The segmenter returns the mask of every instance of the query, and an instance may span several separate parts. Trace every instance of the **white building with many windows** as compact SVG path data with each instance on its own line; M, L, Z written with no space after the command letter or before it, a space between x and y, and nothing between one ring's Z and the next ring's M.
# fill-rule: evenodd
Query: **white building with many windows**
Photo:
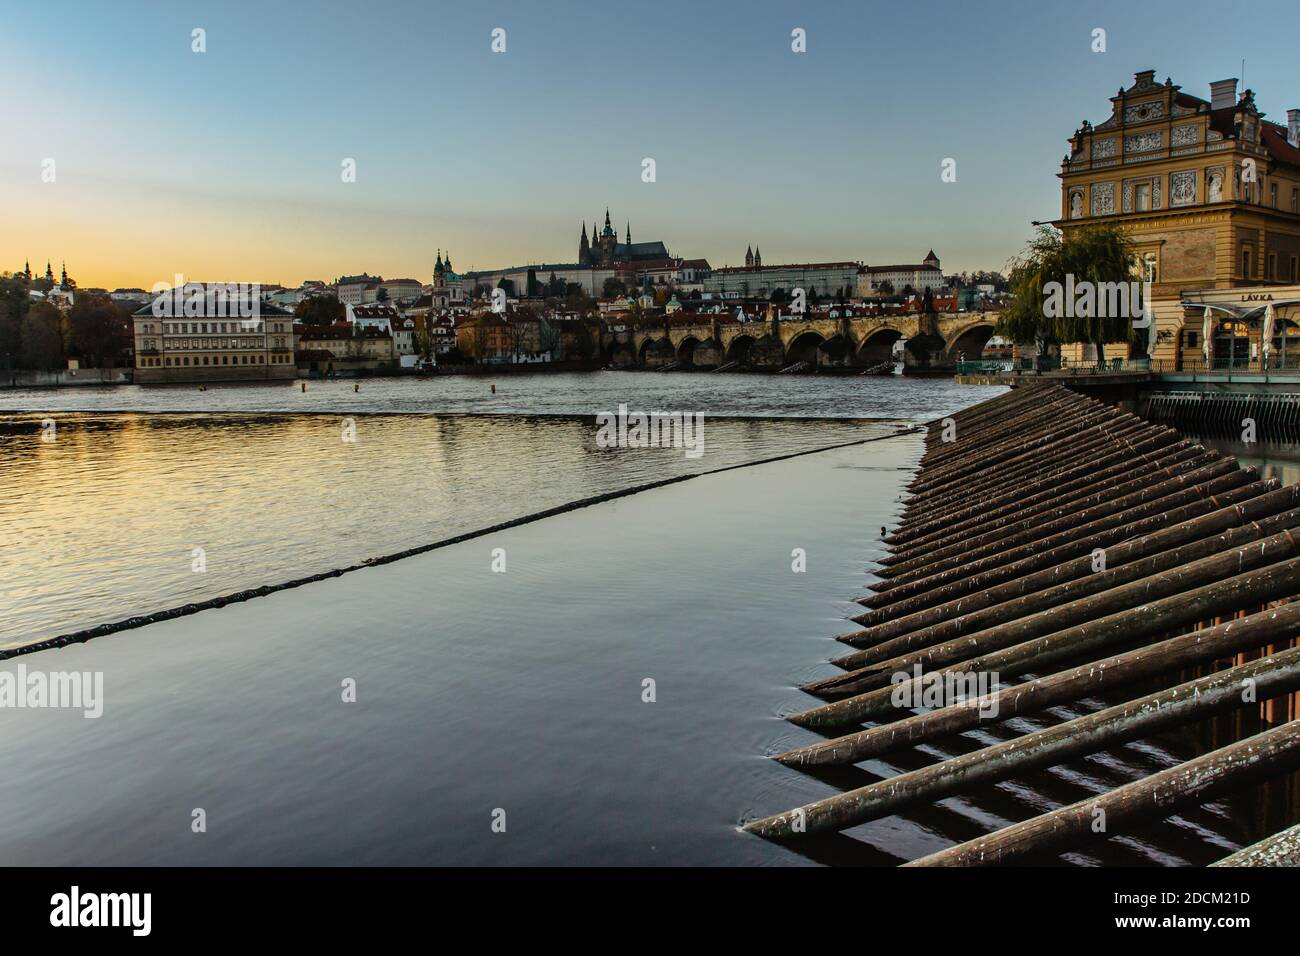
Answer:
M152 302L134 314L135 382L139 384L286 379L295 378L293 327L293 314L275 305L262 301L253 284L194 284L156 294Z
M921 263L863 267L858 278L858 296L863 297L884 294L902 294L908 289L917 294L923 294L927 289L933 292L943 288L945 284L939 260L932 249Z

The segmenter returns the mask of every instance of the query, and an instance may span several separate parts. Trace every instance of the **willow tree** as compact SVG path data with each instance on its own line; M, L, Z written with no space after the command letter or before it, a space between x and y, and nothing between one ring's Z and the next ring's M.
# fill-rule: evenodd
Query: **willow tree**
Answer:
M1121 229L1113 225L1079 227L1066 237L1050 226L1042 226L1021 255L1012 260L1009 281L1012 300L997 322L996 333L1015 342L1037 342L1041 347L1063 343L1086 343L1095 345L1098 359L1104 359L1104 342L1140 341L1131 321L1139 315L1130 307L1129 284L1134 281L1131 244ZM1106 289L1115 293L1107 298Z

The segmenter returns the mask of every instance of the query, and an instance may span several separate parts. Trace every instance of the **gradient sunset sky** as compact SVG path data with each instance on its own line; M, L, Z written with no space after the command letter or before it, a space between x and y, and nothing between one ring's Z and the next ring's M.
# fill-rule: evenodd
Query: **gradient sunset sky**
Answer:
M1110 96L1145 68L1206 99L1209 81L1244 74L1261 110L1276 122L1300 102L1295 45L1300 18L1295 1L1254 3L1246 17L1220 5L1190 3L878 2L576 3L284 2L10 3L0 30L0 85L5 103L0 154L0 271L64 261L81 286L150 286L180 273L191 279L296 283L363 271L429 281L436 249L450 249L456 270L575 260L580 225L610 210L621 237L630 218L633 241L663 239L674 254L735 266L754 243L767 263L852 259L875 264L919 261L932 246L948 272L1002 267L1031 233L1030 221L1058 214L1058 164L1079 121L1106 119ZM794 27L807 30L808 53L790 52ZM957 159L957 183L940 182L940 162ZM642 157L657 160L657 183L641 182ZM491 53L490 32L507 30L507 53ZM190 52L193 28L206 29L207 53ZM1095 27L1107 29L1107 53L1089 49ZM357 182L340 181L345 156L357 159ZM40 180L45 158L56 160L56 183Z

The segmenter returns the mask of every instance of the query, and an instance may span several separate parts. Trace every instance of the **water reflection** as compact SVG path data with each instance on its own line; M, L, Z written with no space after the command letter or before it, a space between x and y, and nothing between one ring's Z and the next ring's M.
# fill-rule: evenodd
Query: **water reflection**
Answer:
M688 460L681 449L600 449L591 422L571 417L378 415L356 418L355 442L344 441L344 419L338 416L193 414L143 415L62 414L56 420L56 441L44 441L40 415L12 416L0 432L0 520L10 532L0 556L0 646L13 645L357 563L600 494L663 479L891 432L885 424L747 419L706 421L704 456Z
M355 393L352 380L308 381L304 392L300 382L210 385L202 392L195 386L127 386L0 390L0 411L295 412L594 415L625 403L633 410L702 411L714 416L876 418L927 421L1005 392L1000 386L961 385L943 378L796 376L714 373L653 373L607 371L591 373L524 373L498 376L444 375L422 378L381 378L361 380Z
M1263 478L1276 478L1284 485L1300 484L1300 443L1257 442L1249 444L1220 437L1188 434L1207 447L1237 458L1241 465L1256 468Z

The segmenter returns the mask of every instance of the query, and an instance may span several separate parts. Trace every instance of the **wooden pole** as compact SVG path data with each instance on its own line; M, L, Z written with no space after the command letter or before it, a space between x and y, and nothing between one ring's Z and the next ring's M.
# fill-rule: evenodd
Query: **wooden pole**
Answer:
M998 569L995 581L1006 580L1024 571L1047 566L1128 539L1130 532L1123 531L1145 518L1154 517L1158 521L1153 527L1164 527L1174 523L1172 513L1182 506L1199 501L1203 503L1203 512L1214 510L1226 503L1223 493L1255 482L1253 469L1231 471L1199 484L1179 488L1161 497L1095 517L1080 526L1065 529L1049 537L1024 541L1016 546L992 553L926 577L900 582L880 582L889 588L863 601L871 606L877 607L920 595L928 595L922 606L930 606L975 589L972 578ZM1176 479L1164 483L1166 490L1179 484ZM1028 566L1018 563L1028 558Z
M1072 519L1110 501L1137 493L1159 481L1185 475L1217 464L1222 460L1215 452L1189 453L1185 456L1176 456L1171 460L1138 467L1127 473L1107 480L1098 480L1087 492L1051 501L1040 507L1011 515L965 534L954 531L947 543L936 541L905 549L881 561L892 577L925 571L946 559L973 552L977 549L1010 541L1020 534L1045 530L1053 526L1068 527Z
M747 825L744 829L776 840L851 827L1025 773L1146 736L1165 728L1197 720L1244 703L1243 697L1250 692L1249 703L1300 688L1300 649L1295 649L1204 677L1079 718L815 802Z
M864 630L841 636L840 640L856 647L871 646L909 632L933 626L974 613L1094 572L1092 556L1088 555L1021 576L934 607L891 618L883 611L868 611L852 619L867 626ZM1107 566L1120 566L1162 551L1300 506L1300 484L1277 489L1149 533L1140 534L1106 549ZM970 631L970 627L961 627L952 633L945 631L945 639Z
M1291 529L1300 528L1300 509L1293 510L1193 541L1150 556L1092 573L920 631L914 631L833 660L837 666L852 670L908 653L921 647L936 646L964 635L977 634L993 627L1025 619L1052 608L1061 616L1058 625L1069 623L1072 603L1088 596L1106 592L1116 594L1117 589L1150 579L1159 574L1221 554L1225 554L1252 542L1261 541L1260 549L1268 548L1262 542ZM1159 596L1159 587L1142 594L1143 599Z
M948 664L933 671L991 672L1008 678L1029 673L1044 675L1054 666L1114 644L1159 634L1241 608L1284 598L1300 591L1300 559L1294 558L1258 569L1094 619L1019 643ZM856 723L896 711L891 699L894 688L882 687L788 717L800 726L825 727ZM926 662L920 653L916 657L924 670ZM886 673L883 682L888 683L892 674ZM908 658L908 669L917 661ZM901 668L894 673L910 673Z
M784 764L797 767L851 764L888 752L969 730L992 720L1000 721L1097 694L1133 681L1170 673L1276 640L1300 637L1300 602L1262 610L1243 619L1231 621L1020 684L999 690L994 701L986 702L983 715L978 708L963 705L947 706L841 737L788 751L774 758Z
M1216 867L1300 867L1300 823L1290 828L1266 838L1210 865Z
M995 865L1038 852L1058 851L1099 836L1095 828L1104 820L1105 834L1113 834L1132 824L1166 816L1186 803L1205 801L1224 792L1287 772L1300 764L1300 722L1293 721L1156 774L982 837L912 861L908 866L948 866Z
M1057 472L1036 492L1025 486L1008 489L1000 497L960 508L911 534L898 534L887 536L885 543L898 549L895 553L945 539L974 527L990 527L1003 518L1091 487L1094 480L1105 480L1157 462L1181 460L1201 453L1201 448L1187 439L1175 441L1161 434L1129 448L1120 449L1081 463L1068 470Z
M958 569L981 558L1000 555L1025 547L1032 547L1061 535L1060 540L1073 540L1079 528L1085 528L1092 522L1156 502L1181 489L1190 488L1217 478L1230 477L1242 485L1250 479L1233 458L1220 458L1189 472L1164 477L1121 496L1110 498L1078 511L985 543L974 545L963 553L950 553L933 561L928 567L916 566L907 572L885 567L875 573L888 578L895 587L910 583L923 581L949 570Z

